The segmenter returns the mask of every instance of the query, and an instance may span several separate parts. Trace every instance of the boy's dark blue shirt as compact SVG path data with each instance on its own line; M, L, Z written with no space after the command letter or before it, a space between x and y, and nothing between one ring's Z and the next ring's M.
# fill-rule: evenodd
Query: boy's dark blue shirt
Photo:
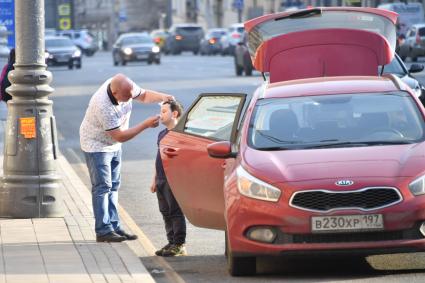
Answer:
M160 142L165 136L169 131L166 127L165 129L160 132L159 131L157 142L158 147L155 165L156 169L156 182L157 184L162 183L167 181L166 176L164 171L162 162L160 154L159 147Z

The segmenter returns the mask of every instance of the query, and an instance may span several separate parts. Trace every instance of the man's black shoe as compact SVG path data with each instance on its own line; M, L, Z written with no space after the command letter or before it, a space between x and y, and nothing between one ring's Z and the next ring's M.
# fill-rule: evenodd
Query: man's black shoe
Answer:
M124 230L118 230L116 231L115 232L115 233L126 238L126 240L135 240L139 237L137 235L131 234L126 233Z
M100 236L96 236L96 242L121 242L127 239L126 238L126 237L120 235L114 232L110 232L110 233Z

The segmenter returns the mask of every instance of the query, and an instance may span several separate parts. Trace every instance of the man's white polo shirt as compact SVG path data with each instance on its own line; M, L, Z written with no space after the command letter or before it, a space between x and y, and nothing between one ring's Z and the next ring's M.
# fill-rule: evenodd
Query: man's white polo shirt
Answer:
M123 130L128 129L132 106L132 98L127 102L123 102L117 103L110 92L108 96L108 87L112 79L108 79L96 92L91 99L84 118L80 127L80 139L81 149L85 152L111 152L119 150L121 147L121 143L114 141L107 132L114 129L120 128ZM133 86L132 93L132 97L135 98L145 94L145 90L140 88L132 81Z

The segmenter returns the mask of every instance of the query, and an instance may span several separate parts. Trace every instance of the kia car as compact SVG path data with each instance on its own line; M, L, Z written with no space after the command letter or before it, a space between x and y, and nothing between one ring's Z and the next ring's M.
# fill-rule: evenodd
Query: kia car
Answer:
M263 73L265 81L251 96L241 93L202 93L180 120L176 127L167 134L160 143L161 157L170 187L188 220L196 226L225 231L227 264L231 275L237 276L255 274L258 256L307 256L311 254L360 254L365 255L405 252L425 251L425 109L413 91L396 76L391 74L376 75L378 67L389 64L394 56L397 14L374 8L325 7L266 15L246 22L244 27L248 33L248 46L255 69Z
M144 61L148 63L149 65L153 63L160 64L161 60L160 51L160 47L155 44L152 38L149 34L145 33L125 33L120 36L116 41L113 46L112 55L114 67L120 64L124 66L128 63L126 62Z
M76 68L79 69L82 67L81 50L67 37L56 36L52 37L45 37L45 58L47 66L66 66L70 69Z

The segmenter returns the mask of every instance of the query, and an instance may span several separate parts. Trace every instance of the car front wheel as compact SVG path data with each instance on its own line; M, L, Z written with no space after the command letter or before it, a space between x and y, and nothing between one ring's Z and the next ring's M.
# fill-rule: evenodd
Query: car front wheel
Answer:
M225 236L226 238L226 249L225 253L227 260L227 264L228 270L231 276L244 276L255 275L256 273L256 257L235 257L232 252L228 237L226 232Z

